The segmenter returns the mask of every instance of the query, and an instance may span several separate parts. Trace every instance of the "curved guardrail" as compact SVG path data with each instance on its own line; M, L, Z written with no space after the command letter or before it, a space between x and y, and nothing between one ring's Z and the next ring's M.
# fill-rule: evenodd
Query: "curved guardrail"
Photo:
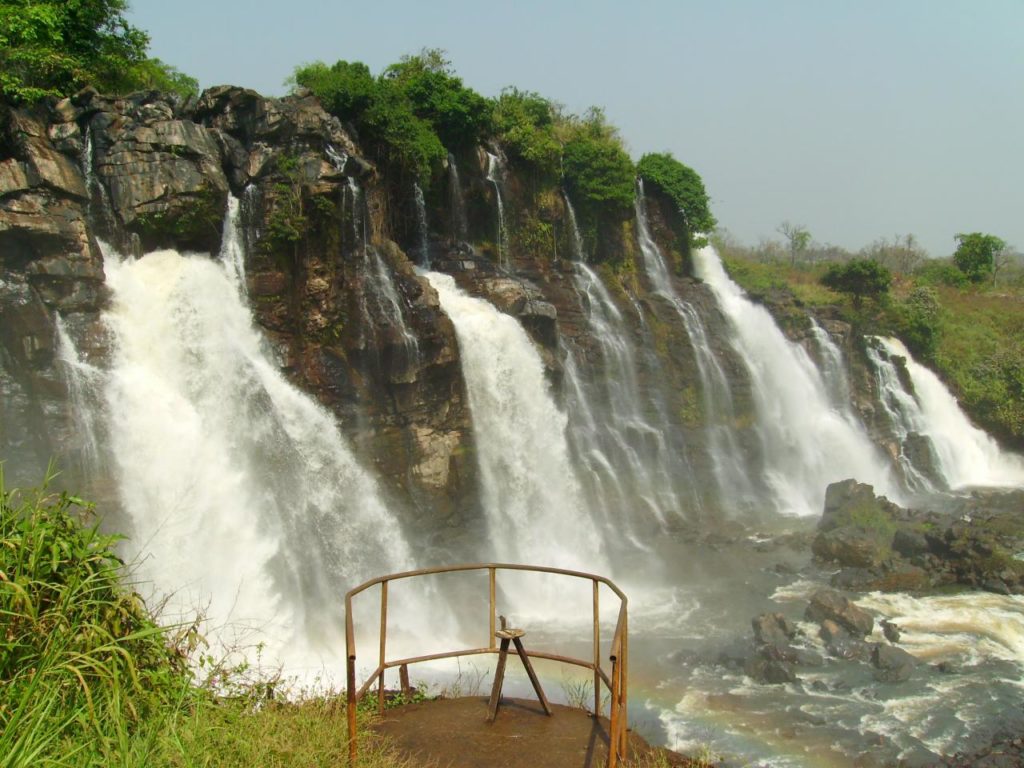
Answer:
M354 765L357 755L357 741L356 706L374 683L378 682L378 710L384 711L384 672L398 667L403 690L408 690L408 665L442 659L498 652L495 635L497 575L499 571L525 571L572 577L591 581L593 598L593 654L589 660L543 652L527 651L529 657L546 659L590 669L594 675L595 716L601 713L601 683L610 691L608 768L615 768L625 758L627 749L628 649L628 598L611 580L596 574L550 567L500 563L478 563L430 568L397 573L374 578L350 590L345 596L347 675L347 709L350 764ZM448 573L488 570L489 636L488 646L396 659L387 659L388 586L391 581ZM377 667L357 689L356 664L357 660L352 602L354 597L377 585L380 586L380 638ZM608 587L620 600L618 615L609 653L610 670L606 671L600 657L599 585Z

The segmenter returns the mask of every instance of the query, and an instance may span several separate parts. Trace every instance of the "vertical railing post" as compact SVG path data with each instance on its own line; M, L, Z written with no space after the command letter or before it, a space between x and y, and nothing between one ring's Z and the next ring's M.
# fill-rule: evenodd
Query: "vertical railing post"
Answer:
M629 634L628 627L628 613L624 612L623 621L623 630L621 645L621 673L622 677L621 690L622 703L621 708L621 750L624 760L628 755L628 638Z
M489 636L488 647L492 649L496 648L496 638L495 634L496 624L496 569L493 567L489 567Z
M346 668L347 681L346 700L349 749L349 766L354 766L357 758L356 685L356 652L351 601L347 596L346 601L346 651L347 661Z
M388 596L388 590L389 582L384 580L381 584L381 592L379 654L379 676L378 699L378 712L383 715L385 693L384 668L386 657L387 618Z
M595 578L592 582L593 592L593 654L594 672L593 676L594 696L594 711L595 717L601 717L601 702L600 653L600 624L599 595L599 583Z
M612 682L608 750L609 748L608 763L608 768L615 768L618 764L618 753L619 741L618 732L620 715L619 708L619 659L612 657L611 684Z

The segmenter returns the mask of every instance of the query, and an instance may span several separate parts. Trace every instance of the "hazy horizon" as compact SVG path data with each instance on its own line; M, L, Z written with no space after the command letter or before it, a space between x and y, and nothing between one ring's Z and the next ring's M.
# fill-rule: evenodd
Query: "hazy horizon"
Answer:
M702 175L720 224L745 243L781 238L775 230L784 219L807 227L816 241L856 250L879 238L912 233L934 257L952 253L955 232L986 231L1024 249L1024 193L1019 179L1024 163L1019 132L1024 119L1024 49L1017 38L1024 25L1024 3L1019 0L923 0L840 2L730 0L726 2L594 2L585 7L556 2L476 3L442 0L428 4L404 1L343 9L322 0L296 0L288 4L184 1L173 4L134 0L127 16L152 37L151 53L200 80L201 87L231 83L276 96L287 92L284 82L298 64L314 61L363 60L375 74L402 56L427 48L444 48L464 83L490 97L509 85L538 92L577 113L597 104L620 129L632 155L668 150Z

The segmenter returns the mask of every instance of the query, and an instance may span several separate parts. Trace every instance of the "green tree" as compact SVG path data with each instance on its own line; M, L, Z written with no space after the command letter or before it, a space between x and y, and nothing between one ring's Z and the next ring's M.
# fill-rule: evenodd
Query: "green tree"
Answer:
M682 214L690 240L691 247L700 247L707 244L706 235L715 229L716 221L710 211L708 198L701 178L695 171L675 159L670 152L664 153L650 153L643 156L637 165L637 172L642 178L658 187L673 200Z
M512 164L519 162L531 166L543 176L556 175L561 157L561 146L556 135L556 123L557 111L552 103L538 94L506 87L495 101L492 112L492 130L505 149Z
M980 282L990 275L994 278L997 273L996 266L1000 263L1007 246L1005 242L1000 238L990 234L975 232L973 233L959 233L954 236L958 246L953 256L954 264L973 282Z
M845 263L831 265L819 280L822 284L835 291L851 295L855 307L859 308L864 297L876 299L887 292L892 281L891 272L876 261L869 259L854 259Z
M68 95L89 84L101 91L120 93L154 84L174 89L195 90L195 81L182 75L158 60L145 57L150 38L145 32L129 24L124 16L127 6L126 0L0 0L0 96L14 103L35 101L44 97Z

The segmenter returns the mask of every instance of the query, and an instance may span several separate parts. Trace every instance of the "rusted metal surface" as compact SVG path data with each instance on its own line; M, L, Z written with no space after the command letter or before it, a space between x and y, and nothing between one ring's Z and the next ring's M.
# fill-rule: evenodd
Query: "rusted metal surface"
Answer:
M513 641L546 713L551 711L529 659L540 658L582 667L594 671L595 714L600 715L601 703L600 682L610 690L610 715L608 768L616 768L626 756L628 748L627 725L628 681L628 601L625 594L609 579L595 574L551 567L495 563L482 563L437 567L397 573L371 579L351 590L345 596L346 632L348 727L350 762L354 765L357 755L355 707L374 683L378 682L378 708L384 707L384 671L398 666L403 694L408 692L408 665L427 661L490 653L499 655L499 669L494 680L499 697L509 642ZM484 570L488 572L488 647L463 649L393 660L387 660L388 584L397 580L441 574ZM535 572L590 580L593 587L593 653L591 661L544 652L526 651L515 630L496 629L496 586L498 570ZM356 669L356 649L352 601L354 597L376 585L381 586L379 652L378 665L361 687L357 688ZM599 590L603 584L619 598L620 604L609 657L611 664L610 674L602 667L600 652L600 613ZM495 713L497 700L491 692ZM497 639L501 639L501 649L497 649Z

